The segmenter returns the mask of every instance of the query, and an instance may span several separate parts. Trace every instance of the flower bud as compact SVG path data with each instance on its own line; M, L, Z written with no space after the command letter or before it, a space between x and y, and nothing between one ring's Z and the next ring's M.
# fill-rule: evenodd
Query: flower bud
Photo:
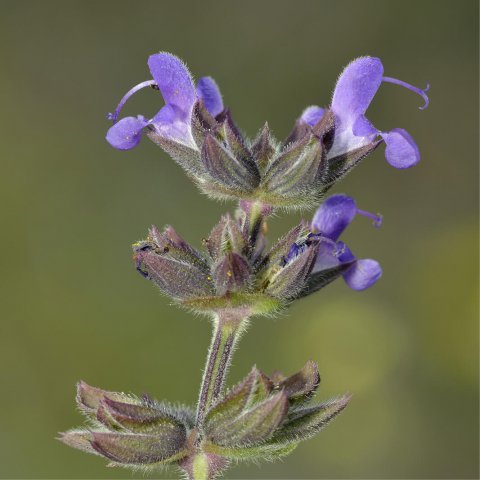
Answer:
M206 108L203 101L199 100L194 105L192 113L192 121L191 125L192 129L192 134L196 144L201 150L207 134L215 135L219 125L215 119Z
M147 245L136 246L134 258L136 262L138 271L147 278L151 280L159 287L161 291L175 299L184 299L193 297L214 295L214 289L209 275L203 268L199 268L196 262L190 262L165 253L157 253L153 246Z
M284 392L278 392L260 403L256 403L253 407L245 411L237 417L232 419L220 429L210 431L209 438L212 442L223 446L227 446L231 447L244 445L257 444L269 439L285 418L288 410L288 399Z
M146 397L142 399L121 393L102 390L80 382L77 389L77 402L83 413L90 419L95 419L94 426L89 430L76 429L60 434L59 440L70 446L91 453L103 456L117 464L137 466L145 466L162 463L171 463L179 460L185 456L187 451L187 432L193 424L193 413L185 407L172 408L164 404L159 404Z
M299 442L314 435L340 413L348 403L350 397L344 396L316 405L309 404L319 384L320 379L317 366L314 362L309 361L300 371L288 377L278 373L268 377L255 367L246 377L221 398L217 402L206 414L203 427L205 437L204 450L231 459L244 459L277 458L291 452Z
M242 290L248 285L250 277L250 271L249 266L245 258L238 254L232 252L227 254L217 262L213 269L213 277L217 295L223 296L228 292L234 292Z
M276 383L274 388L284 391L288 399L292 403L304 402L308 400L315 394L320 382L320 377L317 365L312 361L308 361L300 371Z
M248 196L259 183L259 179L258 172L253 171L250 163L241 158L236 158L232 152L218 142L211 134L207 134L202 147L201 158L206 171L212 181L205 181L200 184L200 188L206 192L219 197L237 196L244 197Z
M306 246L305 250L288 263L282 268L281 268L269 278L269 283L265 290L266 293L277 298L291 299L296 297L298 293L303 290L309 274L313 267L316 257L318 246L314 245Z
M266 122L264 126L260 132L255 140L253 141L251 149L255 162L259 169L264 171L267 166L274 157L277 149L274 141L272 138L269 127Z

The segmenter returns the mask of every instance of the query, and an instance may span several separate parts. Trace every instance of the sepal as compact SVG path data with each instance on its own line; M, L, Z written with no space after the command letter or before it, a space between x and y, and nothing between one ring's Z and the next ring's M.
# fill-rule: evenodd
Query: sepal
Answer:
M204 168L201 162L200 150L195 147L195 145L187 145L171 138L158 134L153 127L147 127L145 132L148 137L166 153L179 165L181 166L190 177L195 178L199 175L204 174Z
M72 429L65 432L61 432L57 438L60 441L68 446L82 451L91 454L100 455L100 453L95 450L92 445L93 437L93 433L87 429L80 428L78 429Z
M323 403L294 410L289 414L287 419L281 428L277 430L272 441L276 443L284 444L292 442L296 443L302 440L305 440L313 436L326 426L330 422L346 407L351 397L346 395L333 399Z
M213 443L224 446L232 446L255 445L267 440L271 437L286 416L288 411L288 399L284 392L279 392L272 395L262 402L254 404L251 408L244 411L238 416L220 428L212 429L208 430L208 437Z
M136 433L151 433L158 434L166 430L184 428L184 423L177 419L162 406L153 403L139 402L134 404L121 402L113 400L107 395L101 401L97 413L97 420L104 424L107 428L115 430L120 429Z
M299 240L306 237L310 231L309 224L303 221L288 232L276 242L262 259L261 263L258 264L257 269L258 273L263 277L268 276L268 271L271 267L276 271L279 267L285 265L285 259L290 251L291 247Z
M333 143L335 131L335 116L331 109L325 111L322 117L312 128L312 132L319 140L322 144L326 152L331 148Z
M104 397L107 396L113 400L120 401L127 403L134 403L138 401L137 397L123 393L108 391L95 387L89 385L83 381L77 382L76 399L77 406L81 412L89 418L96 418L96 413Z
M210 178L210 181L202 181L199 186L204 192L223 198L227 198L231 196L248 196L259 183L259 179L257 173L252 171L250 164L241 158L237 158L211 134L207 134L204 141L202 148L201 156L203 164Z
M215 135L219 125L213 116L207 110L202 100L198 100L193 107L191 125L193 138L200 152L207 134Z
M319 431L341 412L347 405L350 397L345 396L315 405L309 405L317 389L320 381L317 365L309 360L300 371L287 377L280 373L267 376L255 367L246 377L222 397L206 414L203 425L203 451L232 460L244 460L275 459L292 452L299 442L312 436Z
M299 292L301 292L313 267L315 261L318 248L318 244L311 244L284 266L278 269L276 273L273 273L268 280L268 284L264 290L267 294L280 299L292 299L296 297Z
M215 404L207 413L205 417L205 429L207 433L213 431L220 430L233 418L238 416L251 405L254 398L265 399L258 393L263 390L262 381L262 374L255 366L250 373L241 381L236 385ZM269 392L273 389L273 385Z
M314 395L320 383L320 377L317 365L312 361L308 361L300 371L286 378L281 379L275 383L275 389L284 391L291 405L307 402Z
M334 184L343 178L367 156L373 152L383 141L379 140L370 143L364 146L347 152L343 154L329 159L328 162L329 167L328 172L324 179L325 188L324 192Z
M279 444L269 441L255 446L246 446L226 447L217 445L207 441L204 446L205 451L213 453L230 460L241 461L257 461L261 460L268 461L273 461L290 454L299 444L291 442L287 444Z
M118 464L137 465L146 465L160 463L170 463L179 459L186 455L184 448L186 437L184 430L167 429L160 435L154 435L123 433L99 432L93 432L93 439L91 443L93 449L101 455Z
M272 137L268 124L266 123L253 142L251 148L252 153L256 164L261 171L264 171L265 169L273 159L277 151L276 145L274 140Z
M309 295L323 288L333 281L341 276L352 266L354 262L349 262L341 263L334 267L326 269L310 274L303 289L299 292L296 298L301 298Z
M252 156L252 153L247 146L244 138L237 126L235 124L228 109L218 117L223 118L223 121L219 129L219 134L222 138L227 148L231 153L247 170L251 178L255 184L258 184L260 179L260 174Z
M214 290L211 279L208 272L194 264L174 257L165 253L157 253L152 245L144 244L134 246L134 259L136 263L138 271L145 277L153 281L159 288L164 293L175 299L180 300L196 297L208 296L214 294Z
M146 241L139 242L133 245L134 258L138 271L145 277L151 280L166 294L178 300L200 296L206 296L214 294L214 290L210 275L210 268L206 259L178 235L172 227L168 226L162 234L154 225L150 230Z
M159 230L154 224L148 231L147 244L152 243L153 248L156 252L165 254L180 261L185 261L194 264L199 268L208 273L208 262L202 254L194 248L178 234L172 226L167 225L162 233Z
M231 251L224 256L214 265L212 273L216 289L217 295L222 296L228 293L240 291L248 287L250 278L250 269L247 260L242 256Z
M187 434L193 425L193 412L186 407L173 407L155 402L147 396L141 398L116 392L107 391L87 385L84 381L78 383L76 400L81 410L91 421L92 427L88 429L75 429L60 434L59 440L72 447L83 451L105 457L116 465L136 467L175 462L187 455Z
M268 190L276 195L289 197L299 195L299 190L303 190L302 194L306 194L305 190L309 188L315 188L318 179L322 178L326 163L322 145L315 136L306 137L308 143L300 142L299 145L286 152L275 161L272 164L270 168L265 175L265 180Z
M292 130L287 137L283 143L284 148L299 141L304 138L311 133L311 127L305 122L300 118L296 120L296 121Z

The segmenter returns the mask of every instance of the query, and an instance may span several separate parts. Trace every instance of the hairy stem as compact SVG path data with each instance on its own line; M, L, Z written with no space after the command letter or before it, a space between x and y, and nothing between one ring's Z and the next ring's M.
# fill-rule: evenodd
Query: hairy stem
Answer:
M226 376L228 371L236 344L248 321L248 313L243 309L231 309L218 312L213 320L214 326L214 330L205 368L198 402L196 420L196 425L201 425L205 414L216 399L221 394Z

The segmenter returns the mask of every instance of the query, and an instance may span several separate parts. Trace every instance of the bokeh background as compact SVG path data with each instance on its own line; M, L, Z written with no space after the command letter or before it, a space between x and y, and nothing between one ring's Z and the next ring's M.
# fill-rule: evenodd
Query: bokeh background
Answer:
M278 320L254 320L235 357L229 380L234 383L256 363L263 370L295 371L309 358L319 362L322 377L321 400L348 391L355 394L350 406L332 425L281 463L241 466L228 472L227 478L478 478L478 246L477 242L478 120L478 5L476 1L220 1L0 1L1 195L0 474L1 478L138 478L128 471L107 469L103 460L74 451L54 440L56 433L83 422L74 405L74 385L79 378L107 389L149 393L156 398L195 403L210 333L210 323L172 307L132 266L130 244L144 236L148 225L171 223L197 246L223 211L235 208L233 204L218 205L198 193L179 168L148 139L132 152L116 152L103 140L108 124L105 118L129 87L148 78L147 55L163 49L182 57L196 76L215 76L238 123L252 137L267 119L278 138L285 137L302 108L311 104L328 104L335 81L343 66L357 56L368 54L382 57L387 74L423 87L429 81L431 106L420 112L421 99L407 90L384 84L368 112L379 128L405 127L421 148L422 162L410 171L396 171L385 162L382 147L334 190L353 195L363 209L384 213L384 226L377 230L365 219L356 220L344 237L358 255L379 259L385 276L373 289L362 293L350 291L341 280L316 295L300 302ZM161 105L161 96L147 89L128 104L127 113L154 114ZM300 219L299 213L275 217L270 224L272 240ZM173 470L157 478L175 477Z

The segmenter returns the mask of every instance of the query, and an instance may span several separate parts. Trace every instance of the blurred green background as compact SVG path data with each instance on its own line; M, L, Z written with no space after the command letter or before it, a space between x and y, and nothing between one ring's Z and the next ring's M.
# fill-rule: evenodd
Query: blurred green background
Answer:
M264 370L296 371L309 357L319 363L322 376L321 400L349 390L355 397L344 414L316 438L304 444L282 463L235 467L227 478L478 478L478 246L477 242L478 10L477 1L191 1L0 1L0 51L2 244L0 362L0 477L14 478L142 478L127 471L106 469L104 460L75 451L54 440L56 433L83 422L74 405L74 387L79 378L107 389L130 391L187 403L195 403L210 333L210 323L172 307L132 266L130 244L145 236L148 225L170 223L198 246L222 212L235 206L216 204L198 193L182 172L160 149L146 139L133 152L116 152L103 139L109 124L105 118L128 88L149 77L146 61L149 54L165 49L183 58L196 76L214 75L241 128L252 137L267 119L278 138L285 137L302 108L311 104L327 105L336 79L345 64L361 54L381 56L388 74L422 87L430 82L430 108L420 112L421 99L404 89L384 84L369 110L369 117L381 128L405 127L421 146L422 162L412 170L396 171L385 162L382 147L334 190L353 195L361 208L384 213L384 226L377 230L359 217L343 237L358 255L379 259L385 274L377 286L363 293L350 291L341 280L296 305L278 320L257 319L242 340L230 374L230 383L239 380L255 363ZM128 104L127 113L154 114L161 105L161 97L148 89ZM272 240L300 219L299 214L277 216L270 224ZM174 477L172 470L157 477Z

